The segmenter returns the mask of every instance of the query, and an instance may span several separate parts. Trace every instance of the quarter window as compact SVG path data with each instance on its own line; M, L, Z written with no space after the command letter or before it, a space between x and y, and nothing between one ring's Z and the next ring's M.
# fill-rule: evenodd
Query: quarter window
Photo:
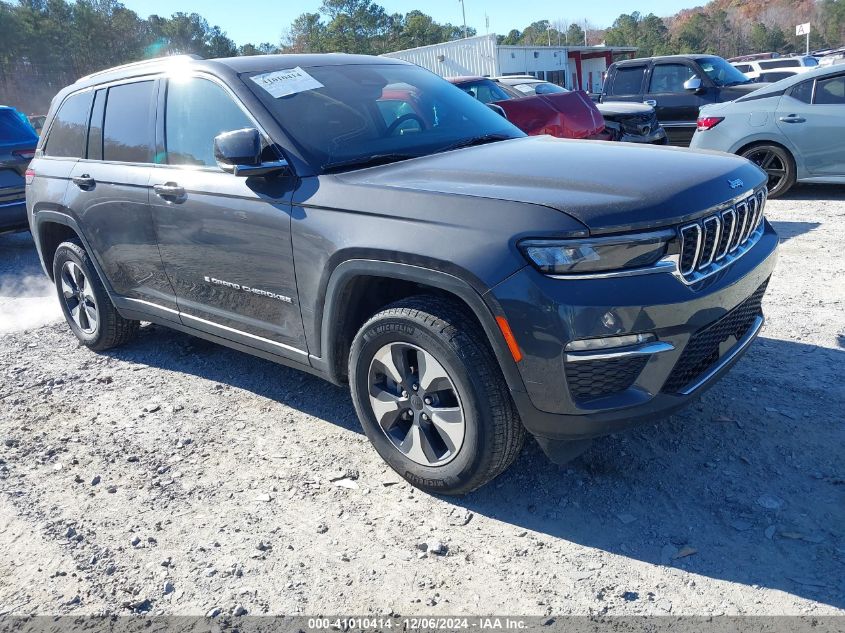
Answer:
M255 126L244 112L220 86L208 80L196 78L192 78L182 81L169 80L165 119L166 157L167 163L173 165L216 166L213 150L214 137L221 133Z
M62 103L50 129L44 150L45 155L60 157L80 158L84 155L87 123L92 99L92 91L71 95Z
M628 95L639 94L642 89L643 79L646 67L644 66L624 66L617 67L611 88L608 94L615 95Z
M790 96L807 104L812 103L813 86L814 82L810 80L797 84L791 89Z
M154 89L154 81L146 81L135 83L123 84L111 87L108 92L103 129L103 160L114 161L147 163L152 162L153 150L153 119L154 105L153 101Z
M685 64L660 64L654 66L650 80L649 93L680 93L684 92L684 83L689 79L695 76L694 70Z

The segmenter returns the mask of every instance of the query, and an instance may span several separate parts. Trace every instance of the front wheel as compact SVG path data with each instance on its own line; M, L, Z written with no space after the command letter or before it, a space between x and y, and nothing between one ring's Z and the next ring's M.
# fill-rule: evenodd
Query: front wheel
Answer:
M768 176L768 198L776 198L787 192L794 184L796 180L796 168L794 160L790 153L780 145L766 144L759 144L746 149L740 155L758 165Z
M423 296L403 300L378 313L362 326L352 343L349 371L351 392L357 412L367 436L383 459L406 480L425 491L443 494L465 494L481 486L505 470L517 456L524 439L525 432L516 412L500 369L477 324L460 305L443 299Z

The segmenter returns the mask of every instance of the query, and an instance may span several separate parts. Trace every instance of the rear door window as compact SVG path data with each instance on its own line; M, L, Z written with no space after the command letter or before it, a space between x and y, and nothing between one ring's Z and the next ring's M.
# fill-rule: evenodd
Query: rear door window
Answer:
M767 69L791 67L801 67L801 62L797 59L778 59L780 60L764 61L759 62L760 68L763 69Z
M845 75L838 76L817 80L814 100L814 104L835 105L845 105ZM845 109L842 113L845 114Z
M88 118L93 95L91 91L70 95L61 105L52 123L44 149L44 154L48 156L78 158L84 157Z
M151 163L153 158L154 134L153 128L155 81L144 81L135 83L123 84L110 87L108 91L103 128L103 160L108 161L143 163Z
M613 95L632 95L641 93L646 68L645 64L640 66L623 66L617 67L613 81L608 94Z

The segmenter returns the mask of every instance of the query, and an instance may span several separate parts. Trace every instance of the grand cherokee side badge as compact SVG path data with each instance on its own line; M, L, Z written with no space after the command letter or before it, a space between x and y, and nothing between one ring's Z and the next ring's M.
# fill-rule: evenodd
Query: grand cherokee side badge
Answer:
M290 304L294 303L291 297L259 289L244 285L218 279L208 276L204 276L204 281L211 284L222 286L256 295L278 300Z
M741 187L745 184L744 183L742 179L735 179L731 180L728 180L728 183L731 188L732 189L736 189Z

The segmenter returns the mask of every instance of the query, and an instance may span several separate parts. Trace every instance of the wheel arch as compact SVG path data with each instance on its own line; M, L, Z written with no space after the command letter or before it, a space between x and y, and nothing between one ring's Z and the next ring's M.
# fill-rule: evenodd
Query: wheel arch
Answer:
M34 215L33 228L33 234L42 267L49 278L53 281L53 260L56 250L61 243L70 239L78 239L88 254L94 267L109 296L114 294L107 278L103 273L96 256L77 221L67 214L51 210L43 210Z
M375 260L355 259L345 261L335 268L327 284L320 329L320 357L311 356L312 365L321 369L328 379L339 384L345 382L350 340L364 322L388 304L411 295L429 293L450 298L461 304L478 323L497 359L510 389L514 391L524 391L524 384L503 335L496 322L496 316L505 316L501 308L490 295L483 296L466 281L452 274L415 265ZM391 286L396 292L388 292L389 300L366 302L366 293L361 293L362 283L368 287Z
M763 145L774 145L784 149L795 161L793 149L786 144L781 140L776 140L769 136L757 136L759 137L746 138L741 141L731 152L738 155L754 146Z

